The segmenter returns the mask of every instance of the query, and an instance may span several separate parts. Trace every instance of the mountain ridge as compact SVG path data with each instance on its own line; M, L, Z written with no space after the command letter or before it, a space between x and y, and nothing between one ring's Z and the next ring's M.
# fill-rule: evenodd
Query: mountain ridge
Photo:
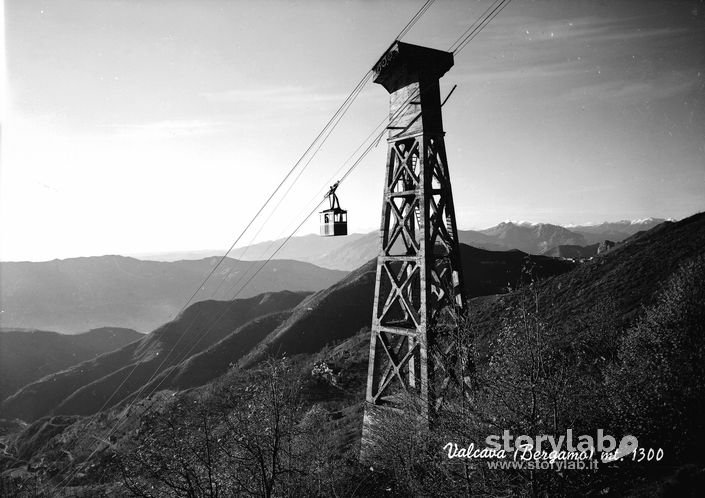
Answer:
M143 335L131 329L111 327L104 327L73 335L61 334L53 331L0 329L0 402L25 385L51 374L123 346L140 339Z
M633 235L636 231L647 230L667 220L659 218L647 218L640 220L631 220L625 225L620 222L604 222L598 225L576 225L568 227L549 223L522 221L506 221L492 227L479 230L458 230L459 242L482 249L494 251L503 251L516 249L535 255L547 253L555 247L566 245L587 246L608 240L619 242ZM377 255L379 248L379 231L374 231L366 234L355 234L351 240L346 237L321 237L313 235L292 238L287 245L292 243L306 242L307 253L305 260L325 268L352 271ZM240 249L238 255L247 258L269 257L272 252L258 253L259 248L270 247L278 247L283 239L270 242L266 242ZM327 239L348 239L347 243L339 244L335 251L330 251L320 244L330 244ZM282 255L287 255L285 246Z
M173 318L221 258L216 257L172 262L145 261L122 256L102 256L75 258L38 263L0 263L0 292L3 307L2 322L3 327L37 328L67 333L107 326L119 326L141 331L152 330ZM321 268L306 262L286 260L275 260L266 265L237 297L250 297L264 292L288 290L311 292L327 287L344 276L346 272ZM211 297L224 299L238 292L243 283L251 279L262 261L240 261L227 257L196 297L201 300Z
M149 334L123 347L49 375L24 386L18 391L0 403L0 417L11 419L34 420L50 414L63 415L85 414L94 412L103 406L111 406L142 387L150 378L178 361L181 355L204 350L247 322L260 316L291 308L303 300L308 293L281 291L230 301L202 301L190 306L174 320L159 327Z

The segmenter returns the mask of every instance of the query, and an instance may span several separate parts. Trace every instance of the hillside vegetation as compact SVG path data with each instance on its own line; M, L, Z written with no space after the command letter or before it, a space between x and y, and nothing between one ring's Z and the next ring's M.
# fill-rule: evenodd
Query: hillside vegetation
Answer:
M0 330L0 402L21 387L47 375L92 358L100 354L111 351L143 337L143 335L131 329L113 328L106 327L75 335L66 335L53 332L34 330L35 331Z
M174 321L164 325L142 339L115 350L48 376L25 386L0 404L0 417L10 419L17 418L30 422L50 414L90 414L104 407L112 406L143 387L154 376L165 370L206 349L249 322L263 316L292 308L304 298L307 294L282 291L229 302L206 301L190 306Z

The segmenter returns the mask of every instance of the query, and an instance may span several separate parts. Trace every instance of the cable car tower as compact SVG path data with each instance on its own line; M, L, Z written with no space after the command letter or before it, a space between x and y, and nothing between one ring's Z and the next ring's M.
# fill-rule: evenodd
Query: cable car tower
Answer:
M384 431L386 418L403 412L405 395L411 394L418 403L419 422L427 427L431 408L440 402L434 385L447 385L448 380L433 372L438 366L432 356L437 340L432 331L441 310L449 306L464 312L465 301L456 222L442 126L439 80L454 64L451 53L395 41L374 66L374 80L390 93L390 115L395 119L390 123L383 198L379 253L377 263L361 456L365 461L379 431Z

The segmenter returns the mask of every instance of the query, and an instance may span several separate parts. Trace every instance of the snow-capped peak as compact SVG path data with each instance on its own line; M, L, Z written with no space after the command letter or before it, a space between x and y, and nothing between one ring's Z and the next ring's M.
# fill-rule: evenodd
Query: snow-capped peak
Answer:
M636 219L633 220L625 219L614 222L614 224L625 225L639 225L656 224L660 223L664 221L673 221L672 219L666 220L661 218L647 217L648 218ZM609 223L608 221L604 223Z
M519 226L528 227L532 227L540 225L542 223L538 223L521 220L506 220L502 223L507 224L511 224Z
M675 221L671 218L667 219L664 219L649 217L647 218L639 219L635 220L631 220L630 224L634 225L647 224L656 223L660 223L664 221Z
M562 225L566 228L587 227L595 227L612 225L625 226L655 225L667 221L676 221L672 218L664 219L662 218L649 217L645 218L632 220L626 219L611 222L609 221L605 221L600 223L594 222L574 223Z

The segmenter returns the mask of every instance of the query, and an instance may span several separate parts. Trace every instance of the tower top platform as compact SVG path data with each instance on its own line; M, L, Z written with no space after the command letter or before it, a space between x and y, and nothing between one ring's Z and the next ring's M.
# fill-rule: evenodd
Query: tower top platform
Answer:
M374 82L380 84L390 93L417 81L431 79L438 80L454 65L453 54L448 52L406 43L396 40L385 52L373 67L374 77Z

